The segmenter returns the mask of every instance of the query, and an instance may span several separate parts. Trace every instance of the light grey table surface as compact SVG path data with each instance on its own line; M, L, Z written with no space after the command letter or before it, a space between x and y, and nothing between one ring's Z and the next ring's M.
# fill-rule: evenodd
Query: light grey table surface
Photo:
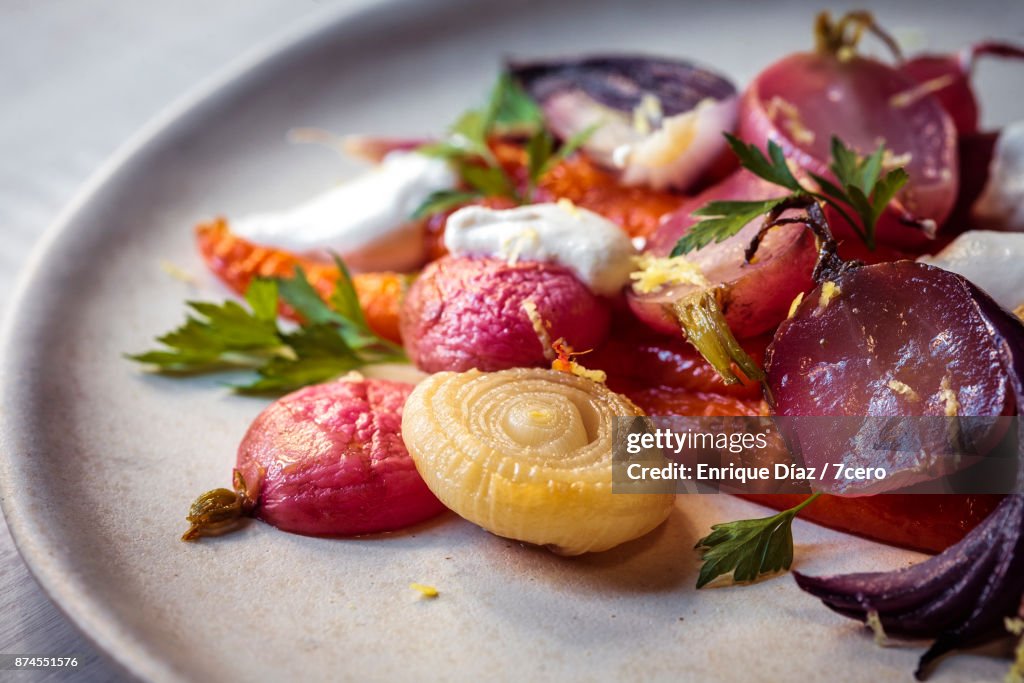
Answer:
M250 49L295 24L339 11L350 0L70 0L66 1L7 0L0 5L0 273L0 315L7 315L16 278L42 233L90 175L138 128L178 97ZM102 657L39 589L16 550L4 522L0 518L0 653L31 653L45 655L78 655L82 664L75 673L43 672L0 672L1 680L28 681L60 680L113 681L126 679L117 667Z

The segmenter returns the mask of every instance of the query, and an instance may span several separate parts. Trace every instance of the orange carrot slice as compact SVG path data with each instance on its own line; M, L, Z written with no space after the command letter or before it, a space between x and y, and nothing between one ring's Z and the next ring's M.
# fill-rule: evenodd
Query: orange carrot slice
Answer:
M254 277L293 277L296 266L301 266L310 282L325 299L330 295L339 277L338 269L331 263L297 255L286 251L257 245L232 233L226 220L219 218L210 222L201 224L196 229L197 246L206 264L215 275L236 292L243 293ZM353 284L369 325L378 335L401 344L398 319L401 302L410 279L408 275L392 272L373 272L353 274ZM294 313L282 306L282 313L294 318Z

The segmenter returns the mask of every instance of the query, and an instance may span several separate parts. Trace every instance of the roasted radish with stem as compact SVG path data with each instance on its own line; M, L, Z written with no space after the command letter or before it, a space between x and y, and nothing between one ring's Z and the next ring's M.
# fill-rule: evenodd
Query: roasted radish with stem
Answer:
M782 227L767 237L757 263L748 263L744 257L745 249L762 224L762 213L754 214L741 224L736 234L685 255L673 253L678 241L691 232L703 219L693 213L714 202L772 200L784 194L784 190L744 170L740 170L721 183L690 200L666 219L652 237L628 293L630 306L636 315L653 329L668 334L679 334L680 326L673 305L710 287L718 287L718 303L733 334L742 339L770 331L783 319L793 298L811 286L810 274L815 261L814 237L799 226Z
M403 442L401 428L404 402L412 389L411 384L351 377L334 382L307 387L283 397L266 408L251 425L238 449L234 493L222 488L198 498L189 515L191 526L183 538L189 540L226 530L235 520L252 515L285 531L303 534L351 536L400 529L434 517L445 509L423 482Z
M667 518L675 497L670 493L612 493L613 423L616 417L640 416L642 412L626 398L589 379L555 369L514 369L496 372L437 373L417 386L406 405L401 428L409 451L432 492L459 515L497 535L546 547L565 556L606 550L650 532Z
M866 29L875 33L891 46L895 45L866 12L853 12L833 22L827 13L820 16L816 26L817 46L815 51L791 54L761 72L742 96L738 137L760 147L773 140L798 167L825 179L836 180L829 163L831 138L837 136L858 153L868 155L883 142L891 153L881 161L886 168L904 167L910 178L891 209L880 219L877 242L894 246L919 246L926 243L929 235L920 226L940 227L954 206L958 185L956 125L941 104L931 93L920 91L918 82L899 70L880 61L856 53L857 44ZM853 233L856 226L830 206L829 217L838 237Z

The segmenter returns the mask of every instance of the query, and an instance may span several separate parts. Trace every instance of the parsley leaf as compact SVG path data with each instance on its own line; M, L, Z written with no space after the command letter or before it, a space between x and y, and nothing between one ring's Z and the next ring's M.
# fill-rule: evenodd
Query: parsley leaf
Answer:
M367 364L407 361L402 347L375 334L368 326L349 274L343 263L335 258L341 275L328 302L324 302L299 267L294 278L254 279L247 289L245 297L248 309L233 300L220 303L188 302L193 312L183 325L156 340L164 347L127 357L164 374L192 374L244 369L253 369L260 375L253 383L233 386L236 392L249 394L289 391L308 384L325 381ZM305 321L295 330L282 330L277 323L278 298L289 304Z
M762 575L790 569L793 559L792 521L801 510L817 498L821 493L815 493L797 505L767 518L741 520L713 525L711 533L699 540L694 548L702 552L703 563L695 587L701 588L720 576L731 573L734 583L752 582Z
M741 166L761 178L790 191L789 195L765 202L748 201L712 202L692 213L704 219L693 226L677 243L672 252L673 256L685 254L713 242L721 242L736 234L751 221L775 208L782 201L800 196L809 196L835 209L870 249L875 249L875 234L878 221L888 205L910 178L904 169L897 168L882 175L886 150L883 143L870 155L862 157L836 137L832 137L830 170L834 176L833 180L808 172L820 191L805 187L790 170L781 147L771 139L767 143L767 156L755 145L746 143L726 132L728 144L739 160Z
M543 114L539 106L527 92L519 85L508 71L503 71L492 90L488 106L490 129L500 135L530 135L544 128Z
M713 201L695 211L693 215L705 218L680 239L671 252L672 257L680 256L694 250L702 248L712 241L720 242L737 233L750 222L760 216L767 214L780 203L781 199L761 201Z
M416 219L422 219L484 197L506 197L519 204L530 203L539 182L556 164L578 150L599 126L593 126L576 134L560 145L545 127L542 109L508 72L502 72L492 90L486 106L463 113L451 127L447 138L426 144L416 149L419 153L450 160L467 189L437 192L428 197L411 215ZM496 137L525 139L527 185L524 191L495 156L489 142Z
M247 394L282 393L308 385L326 381L355 369L363 365L358 356L345 342L332 325L323 323L310 325L284 335L285 341L294 353L294 357L277 357L258 368L259 379L249 384L234 386L235 392Z
M443 190L432 193L412 214L412 218L416 220L427 218L435 214L445 212L473 201L482 197L481 193L473 191L449 190Z
M749 145L729 133L725 133L728 144L739 160L741 165L763 179L796 192L804 190L790 170L781 147L772 140L768 140L767 146L768 152L768 159L756 145Z

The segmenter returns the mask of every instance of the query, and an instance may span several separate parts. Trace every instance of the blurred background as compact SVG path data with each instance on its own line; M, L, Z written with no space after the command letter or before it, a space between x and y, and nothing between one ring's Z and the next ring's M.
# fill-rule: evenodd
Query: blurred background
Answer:
M5 0L0 6L0 237L0 316L6 314L17 275L39 237L90 176L123 142L167 105L244 54L296 24L320 20L363 2L356 0L179 0L172 2L138 2L134 0L75 0L67 2L40 2L33 0ZM81 665L76 672L19 672L14 679L21 681L81 680L96 681L127 680L114 665L103 659L40 591L14 547L4 522L0 517L0 654L78 655Z

